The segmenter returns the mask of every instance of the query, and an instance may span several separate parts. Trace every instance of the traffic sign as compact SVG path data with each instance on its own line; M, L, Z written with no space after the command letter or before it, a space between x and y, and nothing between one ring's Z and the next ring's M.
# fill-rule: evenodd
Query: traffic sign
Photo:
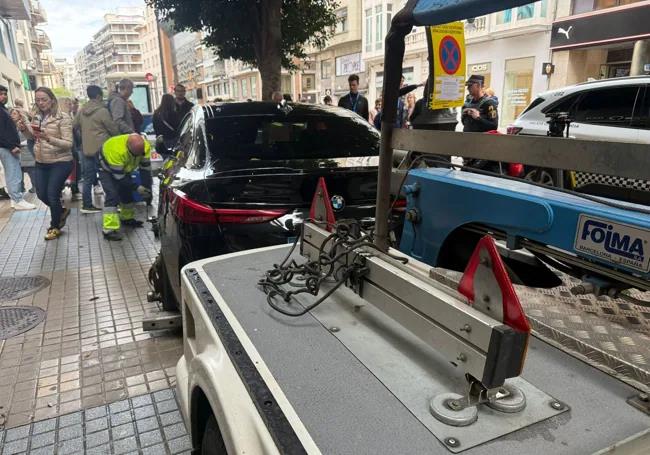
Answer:
M433 87L429 95L430 99L429 108L434 109L452 108L463 105L465 92L466 65L464 31L464 23L459 21L427 28L427 38L429 46L429 59L432 63L431 72Z
M458 71L462 57L462 52L459 44L454 37L447 35L441 40L439 48L439 54L442 67L447 74L453 75Z

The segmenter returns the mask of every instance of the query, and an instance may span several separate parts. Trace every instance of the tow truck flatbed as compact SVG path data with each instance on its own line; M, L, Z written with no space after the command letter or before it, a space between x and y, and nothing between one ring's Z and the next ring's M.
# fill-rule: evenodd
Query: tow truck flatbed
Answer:
M193 371L210 368L220 389L203 384L207 398L214 410L217 400L227 399L222 385L229 382L228 392L240 407L237 415L225 410L219 424L228 426L232 436L225 441L228 448L249 453L273 453L272 448L285 453L388 454L449 454L451 449L436 438L423 422L421 411L403 403L393 389L396 382L380 380L366 360L372 356L381 359L384 353L380 344L369 342L363 355L356 355L343 335L355 330L371 332L402 354L395 364L393 380L402 371L431 371L430 357L422 354L427 347L409 338L407 332L379 317L367 318L366 307L353 304L346 307L345 300L359 297L340 288L335 297L302 317L292 318L277 313L267 305L266 296L254 283L288 253L289 245L222 256L192 263L183 268L183 303L185 350L177 369L179 394L183 410L187 410ZM616 453L643 453L650 445L650 417L630 406L626 400L637 392L633 388L535 338L531 338L527 361L521 377L568 408L563 412L480 445L463 450L463 436L459 436L456 450L466 454L588 454L618 446ZM423 396L420 406L427 408L428 397ZM463 429L466 435L476 430L470 426ZM244 419L245 408L254 411ZM256 437L241 438L247 431ZM268 433L276 443L269 445Z

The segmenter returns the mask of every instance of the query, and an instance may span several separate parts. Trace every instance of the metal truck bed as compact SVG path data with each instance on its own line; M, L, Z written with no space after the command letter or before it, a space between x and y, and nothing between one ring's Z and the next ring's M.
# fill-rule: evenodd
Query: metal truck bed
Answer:
M366 308L361 305L349 305L349 310L340 309L338 325L332 324L332 302L327 301L310 314L297 318L285 317L267 306L266 296L254 283L275 263L280 262L289 251L288 245L213 258L192 263L183 269L184 305L202 305L204 311L192 311L193 317L203 314L201 323L212 329L222 321L215 316L222 312L233 327L241 326L247 340L240 340L247 351L243 355L256 359L258 352L273 378L265 380L270 390L279 387L291 406L278 400L291 426L297 428L295 414L322 453L337 454L449 454L449 449L435 437L416 416L418 412L405 406L341 340L342 333L360 326L384 338L392 346L405 352L394 366L396 377L415 363L425 371L430 360L425 348L408 337L406 331L380 318L363 318ZM593 453L629 439L636 440L627 448L650 449L650 417L628 405L625 400L636 393L633 388L533 337L522 378L569 407L568 411L463 452L469 455L486 454L582 454ZM368 342L368 355L380 358L379 345ZM336 291L340 299L355 299L355 295L343 294L347 291ZM468 434L474 431L470 425L462 430ZM249 352L248 339L256 352ZM428 397L423 397L423 407L427 404ZM458 439L462 450L462 432Z

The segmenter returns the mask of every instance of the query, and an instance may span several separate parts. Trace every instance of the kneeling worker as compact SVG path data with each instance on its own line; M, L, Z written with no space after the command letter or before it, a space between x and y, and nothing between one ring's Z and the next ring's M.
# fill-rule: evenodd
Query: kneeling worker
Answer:
M135 219L133 191L137 191L147 203L151 203L152 195L151 189L152 185L150 158L150 145L141 135L133 133L116 136L109 139L104 143L99 156L99 177L105 193L105 199L103 211L103 235L108 240L121 240L122 236L119 231L121 225L136 227L141 227L144 223ZM142 185L135 185L132 180L131 175L139 166ZM120 210L118 215L118 205Z

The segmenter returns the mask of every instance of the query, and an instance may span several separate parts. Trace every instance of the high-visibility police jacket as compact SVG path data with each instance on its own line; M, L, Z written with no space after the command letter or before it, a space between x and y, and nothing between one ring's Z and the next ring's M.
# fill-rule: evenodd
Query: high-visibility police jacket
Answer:
M99 154L99 160L101 168L112 175L117 180L122 180L134 171L139 168L142 185L148 188L152 187L151 166L151 146L146 139L144 145L145 151L143 156L136 156L130 153L127 146L127 141L130 134L125 134L112 137L105 141Z

